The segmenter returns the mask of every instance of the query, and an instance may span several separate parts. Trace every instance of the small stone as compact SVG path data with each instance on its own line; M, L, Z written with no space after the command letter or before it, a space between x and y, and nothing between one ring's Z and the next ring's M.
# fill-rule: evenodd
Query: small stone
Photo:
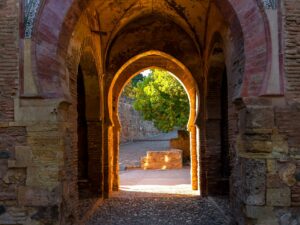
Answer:
M289 224L291 216L292 216L291 213L287 213L283 215L280 217L280 225L284 225Z
M279 175L280 177L286 185L291 186L292 186L297 182L294 175L296 171L296 165L291 163L289 163L283 167L279 170Z
M291 204L291 192L290 188L269 188L271 189L267 189L267 205L272 206L290 206Z
M297 221L298 220L294 220L289 224L292 225L299 225Z

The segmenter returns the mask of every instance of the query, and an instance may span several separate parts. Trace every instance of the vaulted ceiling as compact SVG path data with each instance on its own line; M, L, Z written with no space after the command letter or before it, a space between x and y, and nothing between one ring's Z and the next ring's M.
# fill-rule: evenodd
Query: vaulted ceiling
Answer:
M120 30L130 23L140 18L144 18L148 15L162 15L179 26L197 43L203 43L205 32L205 26L208 8L209 8L209 0L188 0L190 1L182 0L108 0L104 1L95 1L92 7L96 10L99 17L101 31L107 34L103 39L107 42L114 39L114 38Z
M193 65L201 65L200 59L204 45L207 26L207 21L209 9L211 6L210 0L108 0L103 1L90 1L91 3L86 10L88 17L92 17L98 24L98 28L101 35L102 48L106 59L106 66L113 73L128 60L136 55L149 50L159 50L167 53L179 59L187 65L192 71Z

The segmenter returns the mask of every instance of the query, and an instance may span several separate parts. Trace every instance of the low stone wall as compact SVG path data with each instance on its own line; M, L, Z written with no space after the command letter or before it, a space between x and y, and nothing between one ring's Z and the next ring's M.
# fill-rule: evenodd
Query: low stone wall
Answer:
M141 168L145 170L150 169L163 169L161 170L170 169L181 169L182 167L182 151L177 149L170 149L172 150L164 151L148 151L146 157L142 158L141 163Z
M142 115L141 117L140 113L135 110L134 109L132 103L134 102L130 99L125 97L126 96L121 96L119 102L119 117L122 128L121 127L120 139L121 143L122 143L138 139L142 139L156 135L162 133L154 127L153 122L143 120Z

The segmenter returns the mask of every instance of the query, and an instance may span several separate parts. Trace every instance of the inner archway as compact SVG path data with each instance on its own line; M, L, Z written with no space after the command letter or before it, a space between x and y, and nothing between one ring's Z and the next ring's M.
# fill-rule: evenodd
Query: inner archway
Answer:
M120 131L119 161L120 175L120 191L128 194L155 195L165 194L174 195L194 195L198 192L191 189L190 162L190 140L187 125L190 113L190 109L189 100L185 89L175 75L167 71L155 68L151 68L144 71L133 77L124 88L119 98L118 110L118 114L121 127Z
M109 136L112 141L113 145L111 145L109 151L112 155L113 166L111 172L111 178L112 190L119 190L119 172L118 163L119 143L120 123L118 115L118 101L121 93L124 87L130 79L146 69L151 68L157 68L169 71L176 76L178 80L182 83L188 95L190 106L190 113L187 127L190 134L191 169L191 185L193 190L199 190L198 165L197 159L199 155L197 155L199 143L197 143L198 138L196 137L198 128L195 123L196 117L197 117L199 96L196 84L192 75L184 65L170 55L157 51L150 51L139 55L129 60L128 62L124 64L115 76L111 84L108 97L110 118L112 122L111 126Z

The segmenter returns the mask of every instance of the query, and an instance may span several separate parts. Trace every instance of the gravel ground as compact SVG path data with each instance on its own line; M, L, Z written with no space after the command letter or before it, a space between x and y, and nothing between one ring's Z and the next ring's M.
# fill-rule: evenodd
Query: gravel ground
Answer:
M185 168L181 170L161 171L148 171L134 170L124 171L120 173L121 183L121 191L114 193L112 197L102 202L93 210L91 218L84 225L183 225L235 225L230 214L230 210L227 198L221 197L216 197L202 198L195 194L190 188L189 168ZM150 141L136 142L120 145L120 159L121 165L130 166L134 166L139 163L141 157L146 155L147 150L161 150L169 148L169 141L160 141L176 137L176 132L155 137ZM140 191L139 188L145 188Z
M133 170L125 171L120 174L121 188L120 192L114 192L111 198L101 202L93 213L86 225L99 225L103 224L108 225L234 225L230 216L230 210L227 197L202 198L198 196L198 191L191 191L189 167L186 167L180 170L165 170L167 171L157 170L148 171L140 170Z
M223 210L213 201L209 198L191 197L180 197L157 197L145 198L139 197L137 198L115 197L105 201L97 210L91 219L85 225L98 225L102 224L109 225L234 225L229 216L229 212Z

